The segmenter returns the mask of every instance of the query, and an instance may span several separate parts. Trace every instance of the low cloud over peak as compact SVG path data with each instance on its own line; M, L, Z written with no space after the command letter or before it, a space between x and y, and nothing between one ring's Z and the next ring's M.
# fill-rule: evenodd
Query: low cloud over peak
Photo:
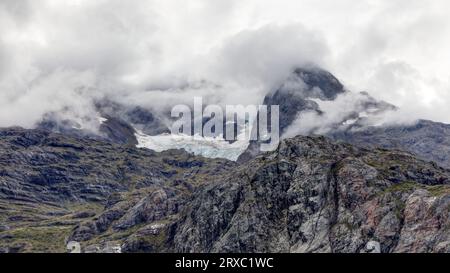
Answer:
M0 126L33 127L47 112L60 112L83 120L96 114L93 104L97 100L104 98L147 107L160 107L169 102L191 100L194 95L206 97L216 103L260 103L266 93L276 88L287 78L294 67L315 64L332 72L352 91L366 90L377 98L386 100L404 109L405 114L439 121L450 122L447 106L450 101L450 64L442 60L450 59L450 23L445 12L450 6L447 1L439 0L426 4L422 1L371 1L367 0L321 1L228 1L134 1L130 3L116 0L88 1L81 0L45 1L5 0L0 4Z

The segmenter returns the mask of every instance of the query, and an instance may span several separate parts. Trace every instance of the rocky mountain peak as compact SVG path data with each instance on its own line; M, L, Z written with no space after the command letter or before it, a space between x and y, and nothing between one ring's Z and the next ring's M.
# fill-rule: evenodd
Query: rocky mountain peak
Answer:
M339 81L336 77L329 72L323 69L315 67L316 68L296 68L293 74L301 79L307 86L309 90L318 89L322 91L323 96L327 99L331 100L336 99L337 95L341 94L345 92L344 87Z

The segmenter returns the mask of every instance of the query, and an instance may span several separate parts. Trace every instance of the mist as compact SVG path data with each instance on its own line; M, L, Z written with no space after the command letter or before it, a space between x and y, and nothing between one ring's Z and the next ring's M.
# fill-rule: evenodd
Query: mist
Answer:
M367 91L373 96L397 105L404 116L450 122L450 114L447 106L450 102L450 56L450 20L445 12L450 6L449 1L439 0L428 3L417 0L410 1L330 0L276 1L194 0L190 1L168 0L163 1L75 0L44 0L40 1L2 0L0 6L0 127L21 126L32 129L49 111L78 120L84 127L95 127L96 111L93 102L106 98L128 105L137 105L158 110L174 104L190 102L194 96L202 96L206 102L221 104L260 104L265 94L276 88L287 78L294 67L313 64L328 70L340 79L350 91Z

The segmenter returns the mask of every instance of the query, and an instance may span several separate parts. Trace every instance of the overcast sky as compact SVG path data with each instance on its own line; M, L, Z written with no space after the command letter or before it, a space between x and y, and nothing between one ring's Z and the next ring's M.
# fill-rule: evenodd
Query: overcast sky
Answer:
M367 91L374 96L400 106L405 115L450 123L450 1L446 0L215 0L153 0L139 1L105 0L0 0L0 126L19 125L31 128L45 112L65 110L69 115L83 116L96 115L91 101L104 96L113 97L126 102L156 107L168 102L188 99L198 94L223 103L260 103L264 94L277 86L293 67L313 63L328 69L352 91Z

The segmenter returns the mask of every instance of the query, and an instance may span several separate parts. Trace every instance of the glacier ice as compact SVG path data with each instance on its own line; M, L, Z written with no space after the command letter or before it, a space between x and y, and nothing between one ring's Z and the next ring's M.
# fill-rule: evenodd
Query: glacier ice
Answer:
M147 148L159 152L172 149L183 149L192 154L210 158L223 158L236 161L241 154L247 149L249 142L243 135L239 135L234 143L230 143L221 137L203 137L198 135L192 136L181 134L164 134L153 136L147 135L137 130L136 131L135 135L138 141L137 148Z

